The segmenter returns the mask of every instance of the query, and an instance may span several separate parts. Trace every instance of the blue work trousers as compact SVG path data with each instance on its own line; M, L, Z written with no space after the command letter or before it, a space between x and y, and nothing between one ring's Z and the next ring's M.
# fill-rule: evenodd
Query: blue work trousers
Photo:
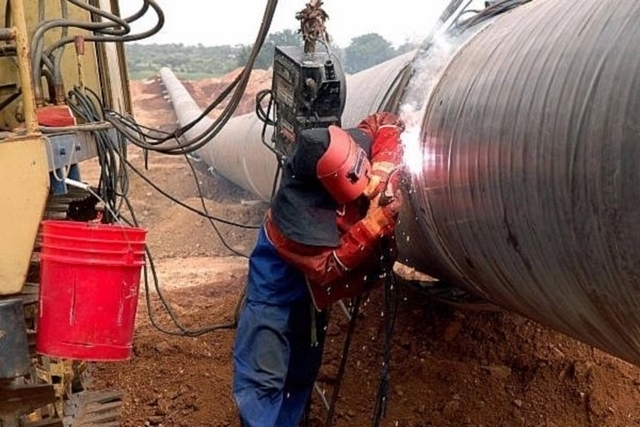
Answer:
M304 277L300 271L290 266L280 258L262 230L250 258L246 300L240 315L233 352L234 362L233 392L243 427L293 427L298 426L310 396L321 362L326 322L325 313L317 313L313 307Z

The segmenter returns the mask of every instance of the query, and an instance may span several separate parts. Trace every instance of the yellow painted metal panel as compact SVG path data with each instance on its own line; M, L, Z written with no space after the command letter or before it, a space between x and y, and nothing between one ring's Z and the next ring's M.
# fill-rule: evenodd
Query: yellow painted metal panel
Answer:
M99 94L104 94L110 107L120 111L130 111L130 106L125 61L122 48L112 43L103 44L100 50L92 43L86 42L83 60L83 73L84 85ZM73 87L80 84L77 60L74 44L70 43L64 49L61 66L65 89L65 94ZM22 105L22 100L18 99L0 112L0 128L12 129L19 125L21 117ZM0 57L0 85L16 84L20 86L15 58L11 57ZM29 43L31 47L33 35L38 24L38 1L25 1L25 12L28 30ZM61 15L60 0L46 0L45 5L45 20L60 19ZM91 17L88 12L69 3L69 19L76 21L90 21ZM58 41L62 34L62 30L57 28L46 32L45 41L45 47ZM81 29L69 28L68 35L88 35L91 33ZM99 5L106 10L117 9L117 5L103 0ZM11 22L5 16L5 9L0 7L0 19L4 22ZM10 94L11 88L2 88L0 92L0 97ZM103 60L98 60L98 55L103 56Z
M33 249L49 191L49 180L45 146L42 138L37 138L15 140L0 142L0 234L1 238L0 251L0 295L10 295L20 292L25 281Z

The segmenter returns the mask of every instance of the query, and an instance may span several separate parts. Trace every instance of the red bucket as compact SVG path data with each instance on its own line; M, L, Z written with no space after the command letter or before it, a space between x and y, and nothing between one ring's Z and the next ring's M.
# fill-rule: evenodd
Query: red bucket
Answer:
M37 349L39 353L54 357L92 361L127 360L131 355L141 271L145 263L144 253L146 230L127 226L65 221L43 221L42 228L40 303L37 339Z

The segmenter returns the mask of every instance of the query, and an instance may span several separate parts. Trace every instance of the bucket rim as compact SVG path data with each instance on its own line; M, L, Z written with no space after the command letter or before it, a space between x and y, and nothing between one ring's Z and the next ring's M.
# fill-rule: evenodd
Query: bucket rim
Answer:
M55 262L69 264L93 265L109 267L117 266L124 267L134 267L136 268L144 266L146 263L144 259L112 260L95 260L65 256L44 253L40 252L40 257L42 260Z
M64 240L81 242L98 243L106 243L113 244L120 243L129 245L131 244L142 245L146 244L145 238L139 239L118 240L112 239L105 239L87 238L69 235L62 235L43 232L42 234L43 238L47 238Z
M144 249L137 251L132 250L128 247L124 247L120 250L106 250L91 248L86 248L70 247L54 245L43 245L42 250L50 249L66 251L75 252L79 252L95 254L118 255L131 254L142 255L146 254Z
M105 231L107 232L121 230L125 230L128 232L136 232L145 233L149 232L145 228L133 226L126 224L105 224L96 222L61 220L43 220L41 223L43 227L56 227L76 229L87 229Z

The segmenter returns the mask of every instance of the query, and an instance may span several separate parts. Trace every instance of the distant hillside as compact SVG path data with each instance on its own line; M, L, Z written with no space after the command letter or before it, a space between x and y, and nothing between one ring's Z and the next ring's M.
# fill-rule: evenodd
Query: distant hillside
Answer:
M242 46L216 46L212 47L200 45L194 46L186 46L182 44L138 44L134 43L126 45L127 62L131 80L137 80L147 78L157 74L162 67L168 67L183 78L191 80L197 80L207 77L217 77L228 73L239 66L239 60L246 48Z
M156 75L162 67L170 67L180 78L188 80L199 80L203 78L220 77L246 64L251 50L251 45L221 46L214 46L174 44L143 44L133 43L125 45L129 73L132 80L144 79ZM344 49L332 46L332 51L340 58L347 72L354 73L382 62L416 47L408 43L395 49L389 42L380 35L373 33L354 38L349 46ZM254 69L268 70L272 65L275 46L302 46L300 35L291 30L284 30L267 36L254 65Z

